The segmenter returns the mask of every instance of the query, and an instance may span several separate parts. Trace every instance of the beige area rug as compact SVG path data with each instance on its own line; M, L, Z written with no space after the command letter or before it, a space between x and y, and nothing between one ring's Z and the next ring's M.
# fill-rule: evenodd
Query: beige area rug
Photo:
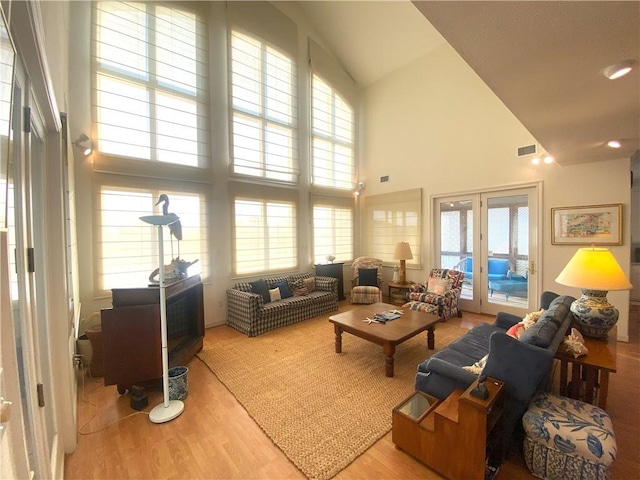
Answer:
M343 332L342 354L335 354L334 330L326 315L290 326L274 330L254 338L240 337L218 342L212 347L203 349L198 355L237 399L268 436L307 477L314 480L324 480L332 478L389 431L392 425L392 409L413 391L417 364L466 332L463 328L442 323L437 324L435 334L436 351L426 349L426 331L398 346L396 350L394 378L385 377L382 347Z

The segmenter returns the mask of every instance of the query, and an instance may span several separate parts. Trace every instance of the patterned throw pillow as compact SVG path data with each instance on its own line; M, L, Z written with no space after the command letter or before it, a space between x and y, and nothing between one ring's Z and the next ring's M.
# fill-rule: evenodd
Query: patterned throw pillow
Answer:
M309 293L315 291L316 287L315 280L317 279L314 277L308 277L310 278L305 278L303 279L304 285L307 289Z
M291 290L294 296L304 296L309 294L309 292L307 288L304 283L304 280L301 278L294 281L290 283Z
M537 322L537 321L542 315L545 311L544 309L539 310L541 311L532 312L527 314L523 319L522 323L525 329L525 330Z
M447 279L439 278L429 278L427 286L427 293L433 293L437 295L443 295L451 289L451 280Z

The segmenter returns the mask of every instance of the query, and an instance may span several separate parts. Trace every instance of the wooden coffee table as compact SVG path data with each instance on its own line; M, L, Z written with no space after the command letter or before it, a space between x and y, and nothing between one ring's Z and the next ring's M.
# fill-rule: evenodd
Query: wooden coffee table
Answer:
M358 306L349 311L328 317L329 321L334 324L335 338L335 353L342 353L342 333L346 332L371 342L382 346L385 359L385 373L387 377L393 377L394 371L394 357L396 346L426 330L427 334L427 347L433 351L435 342L434 332L435 326L440 320L437 315L414 311L408 308L402 309L404 313L400 318L382 324L378 323L368 323L364 321L367 317L372 318L376 313L399 308L396 306L384 303L374 303L376 304Z

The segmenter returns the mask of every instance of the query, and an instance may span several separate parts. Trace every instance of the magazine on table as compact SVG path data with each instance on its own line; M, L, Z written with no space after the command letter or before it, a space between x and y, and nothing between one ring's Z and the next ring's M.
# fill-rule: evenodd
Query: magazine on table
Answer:
M385 311L378 313L375 314L374 317L377 320L382 321L384 322L393 320L401 317L402 311L396 310L385 310Z

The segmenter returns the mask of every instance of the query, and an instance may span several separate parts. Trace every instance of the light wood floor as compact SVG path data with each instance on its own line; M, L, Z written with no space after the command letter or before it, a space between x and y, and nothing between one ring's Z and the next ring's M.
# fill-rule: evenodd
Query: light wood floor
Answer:
M259 428L235 399L199 359L195 358L188 363L189 396L185 401L185 411L179 418L165 424L155 425L150 422L146 413L132 414L128 395L119 396L115 386L103 387L101 380L84 376L85 385L80 384L78 403L80 435L77 450L65 458L65 477L69 479L167 478L246 479L301 479L305 478ZM640 311L635 307L631 313L630 343L618 343L618 372L611 375L607 410L613 421L618 447L618 458L612 467L613 479L630 480L640 478L640 336ZM437 479L441 477L394 446L388 433L338 475L335 479ZM507 462L502 466L497 478L503 480L532 478L516 449ZM205 343L213 346L222 339L241 334L226 326L207 329ZM450 320L468 329L481 322L492 322L491 317L465 313L463 319ZM151 391L149 395L149 409L162 401L161 391ZM340 310L351 308L347 302L341 302Z

